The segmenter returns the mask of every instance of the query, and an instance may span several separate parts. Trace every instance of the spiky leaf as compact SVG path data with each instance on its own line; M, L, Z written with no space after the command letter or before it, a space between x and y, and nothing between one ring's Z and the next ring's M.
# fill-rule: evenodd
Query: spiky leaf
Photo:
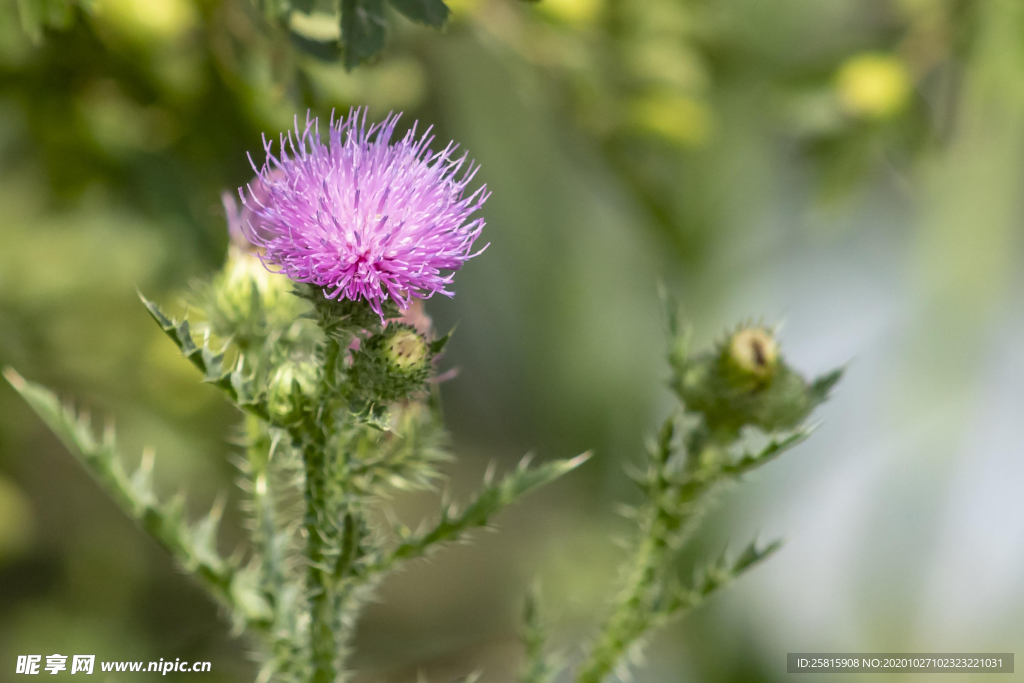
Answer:
M101 441L95 438L88 416L64 407L53 393L39 385L28 382L12 369L8 368L3 372L6 379L36 413L128 515L132 517L173 556L183 568L194 576L227 608L233 612L238 611L231 591L239 567L233 562L220 557L215 548L216 525L220 513L217 509L195 528L190 528L183 519L184 497L178 496L162 503L151 488L152 454L147 454L135 474L130 476L124 471L121 458L115 448L116 440L112 427L106 430ZM263 622L246 620L251 627L263 628Z
M553 461L532 469L526 460L514 471L497 482L486 482L484 487L461 513L452 506L443 510L440 520L429 530L415 535L401 544L373 567L373 571L382 571L401 561L422 556L430 549L441 543L459 540L470 530L486 526L494 515L525 494L555 480L578 467L591 457L589 452L571 459Z

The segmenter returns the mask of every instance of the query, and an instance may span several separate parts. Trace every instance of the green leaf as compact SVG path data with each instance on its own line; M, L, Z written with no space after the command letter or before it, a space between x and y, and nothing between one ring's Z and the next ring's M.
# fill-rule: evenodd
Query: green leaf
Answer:
M684 611L694 608L711 595L731 583L743 574L775 553L782 545L782 540L777 540L760 549L755 541L750 543L738 557L730 563L724 556L718 560L708 564L701 570L697 572L689 583L675 586L669 597L661 607L658 617L661 622L677 617Z
M766 546L762 548L758 548L756 540L751 542L734 562L732 569L733 573L737 575L749 569L755 565L762 562L780 549L783 543L782 539L777 539Z
M845 371L845 367L841 367L815 379L810 386L808 390L808 398L813 406L819 405L829 398L831 391L841 378Z
M218 530L224 507L224 499L219 499L205 517L191 529L191 535L194 554L199 561L211 564L221 561L216 547Z
M486 478L484 487L461 513L453 506L444 509L440 519L431 529L414 535L402 543L389 554L370 567L370 572L386 570L401 561L423 556L429 549L441 543L460 540L470 530L486 526L495 514L530 491L549 483L580 466L592 455L588 452L571 459L555 461L530 469L528 459L524 459L517 469L496 483Z
M244 376L240 357L238 366L232 371L225 371L223 367L224 351L215 352L210 349L206 340L200 348L192 338L189 322L185 320L178 322L163 313L159 307L139 292L139 297L154 320L179 349L184 357L192 363L203 375L203 382L211 384L223 390L239 408L255 415L268 423L272 422L266 403L265 397L254 390L250 379Z
M341 0L341 32L345 55L345 68L351 69L381 51L384 47L385 29L385 21L383 11L383 0Z
M211 595L232 611L238 611L230 592L238 566L232 561L223 559L216 553L214 537L220 513L218 507L192 530L183 520L184 496L178 496L166 502L160 502L151 487L152 452L145 453L140 468L130 478L124 471L121 458L115 450L116 439L112 428L108 428L101 440L95 439L88 416L63 407L57 397L44 387L28 382L12 369L4 369L4 377L128 515L132 517L173 556L182 567L194 575ZM259 627L264 624L250 621L250 625Z
M766 446L756 453L748 453L732 462L722 465L721 474L730 477L738 477L774 460L784 452L805 440L813 431L813 427L808 427L796 431L782 438L772 438Z
M446 22L450 14L450 10L442 0L389 0L390 4L402 14L413 21L437 28L442 27Z

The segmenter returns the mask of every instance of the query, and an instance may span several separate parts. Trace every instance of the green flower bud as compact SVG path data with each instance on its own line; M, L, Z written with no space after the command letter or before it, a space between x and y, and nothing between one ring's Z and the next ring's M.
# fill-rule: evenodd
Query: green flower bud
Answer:
M311 364L287 361L278 367L270 381L267 398L269 411L272 417L284 423L293 422L300 419L315 390L316 377L314 368Z
M360 406L373 405L386 405L403 400L424 389L432 368L431 361L435 352L425 339L410 326L392 322L380 333L363 340L358 350L352 356L352 364L349 370L352 388L353 412L359 412Z
M741 380L754 380L758 383L768 382L775 373L778 363L778 345L769 330L757 327L748 327L739 330L731 336L724 348L724 359L729 369Z
M688 410L703 417L706 427L716 440L726 442L738 438L741 429L746 426L754 426L769 432L796 428L824 399L839 377L838 371L809 382L785 363L776 340L769 330L763 327L746 326L732 333L714 350L673 360L676 372L673 386Z
M387 341L384 351L385 358L393 369L406 374L412 374L423 368L429 357L429 349L424 339L412 329L402 328Z
M274 326L286 326L301 314L303 306L292 292L293 286L286 276L268 272L257 255L231 245L223 271L212 283L211 294L211 320L217 333L227 336L244 336L265 325Z

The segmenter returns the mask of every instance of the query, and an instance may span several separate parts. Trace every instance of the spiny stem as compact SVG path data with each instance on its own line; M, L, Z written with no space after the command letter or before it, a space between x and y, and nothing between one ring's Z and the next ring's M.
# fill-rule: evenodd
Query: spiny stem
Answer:
M653 615L649 598L660 580L660 570L664 567L668 548L668 525L672 522L666 518L663 510L649 508L644 525L643 539L635 554L626 585L610 618L602 629L587 659L577 675L576 683L601 683L614 669L632 643L650 627Z
M341 350L337 340L328 337L319 390L319 400L314 414L308 416L299 435L304 441L302 451L305 474L305 493L306 511L304 522L306 534L307 583L306 588L309 604L310 627L311 683L334 683L337 676L337 632L340 627L340 620L335 608L332 573L327 566L325 532L328 471L325 453L329 436L325 426L332 421L321 413L330 410L330 395L337 363Z
M663 424L656 447L652 453L650 477L647 494L648 502L640 512L640 542L631 561L629 573L612 615L601 630L587 658L577 674L576 683L601 683L614 669L633 643L642 637L654 624L664 586L664 573L668 565L672 540L677 544L683 541L703 512L700 500L709 490L717 478L699 470L691 474L681 483L674 483L666 477L668 464L673 452L672 442L675 432L675 417L671 416ZM691 462L699 461L688 457Z
M245 416L246 452L248 457L253 519L253 539L261 557L260 578L261 593L270 605L274 606L284 580L281 552L277 542L278 526L276 519L274 495L269 464L270 452L273 447L263 422L249 413Z
M305 494L306 504L305 526L307 537L306 557L308 562L307 575L307 592L309 599L310 621L310 645L313 668L311 683L333 683L336 675L335 658L336 652L335 628L336 617L333 613L329 574L325 569L325 545L320 522L324 505L325 472L323 447L314 441L307 445L303 452L306 480Z

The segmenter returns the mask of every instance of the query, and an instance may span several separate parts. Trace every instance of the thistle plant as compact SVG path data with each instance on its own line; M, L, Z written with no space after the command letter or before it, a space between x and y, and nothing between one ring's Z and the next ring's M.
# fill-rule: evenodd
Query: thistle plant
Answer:
M348 645L364 605L388 573L488 524L508 504L580 466L589 454L530 467L527 460L501 478L489 471L479 492L462 508L443 501L437 514L414 530L393 519L387 503L396 491L432 489L438 482L440 465L451 458L439 411L438 360L450 335L435 335L421 303L435 294L451 296L452 274L471 258L485 222L477 216L488 196L486 186L468 189L477 169L453 144L432 152L430 130L418 136L415 127L395 142L396 116L370 126L363 111L330 121L324 141L315 118L265 148L265 159L236 200L224 197L233 239L224 270L189 296L193 319L174 317L140 294L148 313L185 358L239 411L239 490L251 540L224 556L217 541L222 502L196 523L185 520L183 497L161 500L152 487L153 451L146 452L137 471L128 474L112 426L97 437L87 415L62 405L54 394L7 369L7 379L111 496L219 603L239 634L247 634L260 665L259 682L332 683L349 678ZM599 683L622 667L653 630L683 613L773 552L779 544L750 545L734 559L713 561L686 581L678 577L676 557L721 489L795 445L810 432L804 422L838 379L838 371L808 383L784 362L772 332L760 326L741 327L710 352L691 354L689 335L671 315L671 385L681 404L650 444L643 469L635 476L644 498L634 513L638 533L615 604L582 657L562 658L550 650L536 593L528 600L523 631L527 654L520 681L539 683L573 675L579 683ZM767 437L765 445L751 453L741 451L753 430Z
M655 438L648 442L643 466L631 474L642 491L643 502L629 513L637 527L631 556L623 566L620 588L611 611L593 639L575 673L576 683L598 683L617 671L624 679L629 662L637 659L650 632L679 617L780 548L781 540L759 545L753 540L733 559L724 556L696 567L687 577L678 570L678 555L725 487L771 461L806 438L812 429L805 423L811 412L826 399L843 372L838 369L809 382L783 361L773 331L759 325L745 324L726 336L715 348L698 354L691 351L691 332L681 326L671 304L667 309L670 344L671 387L680 403L678 411L666 418ZM544 647L531 648L531 661L519 680L531 683L550 680L558 670L536 664L545 655ZM749 441L763 442L755 451L747 448Z

